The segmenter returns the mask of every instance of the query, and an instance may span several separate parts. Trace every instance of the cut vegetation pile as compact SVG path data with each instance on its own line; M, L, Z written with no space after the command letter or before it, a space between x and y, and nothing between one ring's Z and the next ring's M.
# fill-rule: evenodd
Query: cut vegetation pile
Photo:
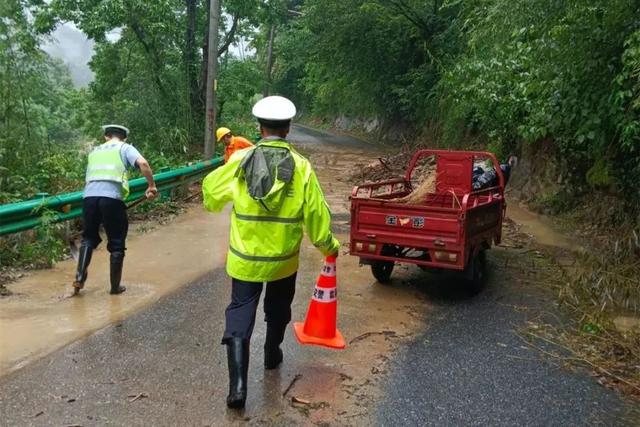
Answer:
M413 153L407 150L402 151L389 157L380 157L376 160L367 164L357 164L353 166L355 170L349 177L349 181L355 185L371 182L375 182L404 177L405 172Z
M413 155L412 151L404 150L396 155L385 157L380 157L375 161L365 165L360 165L359 169L349 177L350 181L354 184L359 184L371 182L376 182L404 177L410 161ZM411 182L413 190L410 194L404 197L395 199L396 203L419 204L424 203L427 195L431 193L435 193L436 172L435 157L426 157L421 159L414 169L411 178Z
M640 400L640 298L640 239L637 231L632 231L627 237L602 241L597 248L575 256L575 264L564 269L564 274L555 279L549 278L546 282L557 284L560 304L572 313L571 320L565 324L541 322L530 322L525 334L532 344L544 353L562 363L582 365L592 370L599 383L611 388L617 388ZM554 346L542 350L545 342Z

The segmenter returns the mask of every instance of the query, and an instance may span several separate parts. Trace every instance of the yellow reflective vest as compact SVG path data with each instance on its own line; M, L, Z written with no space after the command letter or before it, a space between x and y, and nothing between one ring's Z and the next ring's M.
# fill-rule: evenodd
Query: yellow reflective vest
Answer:
M121 150L124 143L118 140L110 140L94 148L88 157L88 163L86 173L86 182L97 181L111 181L121 184L123 200L127 198L129 194L129 186L127 169L121 157Z
M324 256L337 252L340 245L331 233L331 214L316 176L308 160L294 150L286 141L279 139L266 139L258 145L289 150L294 163L293 175L288 183L277 180L269 192L267 204L250 196L241 165L243 160L255 147L240 150L233 154L227 163L209 174L204 180L202 186L204 207L210 212L220 212L227 202L233 202L230 230L230 245L227 256L226 270L231 277L245 281L260 282L277 280L290 276L298 270L299 252L304 228L311 241Z

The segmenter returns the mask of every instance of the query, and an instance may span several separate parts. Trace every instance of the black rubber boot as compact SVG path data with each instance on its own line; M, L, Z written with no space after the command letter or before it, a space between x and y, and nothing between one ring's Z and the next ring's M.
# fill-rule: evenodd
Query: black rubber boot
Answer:
M249 360L249 341L241 338L230 338L227 343L227 351L229 375L229 394L227 397L227 407L234 409L240 409L244 408L247 394L247 379Z
M88 267L91 261L92 253L93 248L87 243L83 242L79 249L77 269L75 280L72 286L78 290L83 288L88 275Z
M124 252L112 252L110 258L110 282L111 286L110 293L113 295L123 293L126 289L126 287L120 285L121 278L123 266L124 256Z
M283 353L279 346L283 340L286 327L276 327L271 325L267 325L266 338L264 348L264 365L265 369L269 370L277 368L283 362Z

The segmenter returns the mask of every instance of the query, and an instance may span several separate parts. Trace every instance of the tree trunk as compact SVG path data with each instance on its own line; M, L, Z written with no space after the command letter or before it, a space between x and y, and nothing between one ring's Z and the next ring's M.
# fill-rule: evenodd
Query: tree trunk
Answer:
M214 135L216 123L216 105L217 73L218 28L220 13L220 5L219 0L211 0L210 4L209 19L208 53L207 60L206 99L206 114L204 154L207 159L212 157L215 152L215 144L216 140Z
M273 43L275 31L275 24L272 23L270 27L268 44L267 59L265 86L263 93L264 98L265 97L269 96L272 82L271 73L272 75L273 57Z
M200 94L199 98L202 105L205 105L206 99L206 87L208 68L208 58L209 48L208 50L209 42L209 25L207 24L204 35L202 44L203 60L201 65L200 78L199 84ZM210 0L206 0L207 19L207 23L209 23L210 15Z
M201 71L200 86L200 99L202 103L206 98L206 77L208 72L209 34L209 27L207 27L203 41L202 49L203 51L203 59ZM217 56L219 57L227 51L235 36L239 21L238 15L233 17L232 25L229 31L225 36L223 44L217 50ZM207 10L210 10L210 0L207 0Z
M190 96L190 111L191 119L189 125L189 133L193 139L197 138L195 132L197 123L204 105L200 102L200 98L197 73L195 42L196 24L197 10L198 0L185 0L187 16L186 22L185 45L185 49L183 55L184 64Z
M152 74L154 75L154 80L159 91L162 97L167 100L172 98L161 80L159 70L163 69L163 63L156 50L148 41L144 29L139 24L139 23L135 21L130 23L129 27L132 29L138 40L142 45L147 57L151 63Z

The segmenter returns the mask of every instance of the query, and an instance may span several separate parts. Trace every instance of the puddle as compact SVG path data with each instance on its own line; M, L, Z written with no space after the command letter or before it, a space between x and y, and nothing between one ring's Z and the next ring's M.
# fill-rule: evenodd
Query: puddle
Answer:
M75 273L76 263L72 260L60 262L51 269L36 271L7 286L17 295L0 299L0 376L14 371L30 361L72 342L144 308L183 285L197 279L215 267L221 267L224 263L227 249L228 215L221 215L214 217L203 210L198 204L171 223L146 234L133 235L129 238L122 281L127 287L125 294L118 296L109 295L109 255L103 244L94 254L85 287L78 296L70 297L72 291L71 284Z
M540 244L547 246L557 247L567 249L574 251L581 251L582 247L563 234L555 230L553 221L547 217L531 212L519 205L515 200L507 203L507 211L506 216L522 226L521 231L530 235Z
M109 255L103 244L94 254L85 287L78 296L71 297L71 283L75 273L76 261L68 260L58 263L52 269L35 271L8 286L14 295L0 300L0 375L5 375L38 358L141 310L180 287L197 279L213 269L224 266L227 248L229 220L228 213L214 216L206 212L197 204L169 224L145 233L130 233L122 281L128 290L121 296L109 296ZM328 145L306 144L314 140L293 131L292 138L295 146L310 158L324 189L328 201L334 214L348 215L351 185L336 179L340 174L336 170L349 171L357 161L367 157L363 147L350 144L344 147L334 144Z

